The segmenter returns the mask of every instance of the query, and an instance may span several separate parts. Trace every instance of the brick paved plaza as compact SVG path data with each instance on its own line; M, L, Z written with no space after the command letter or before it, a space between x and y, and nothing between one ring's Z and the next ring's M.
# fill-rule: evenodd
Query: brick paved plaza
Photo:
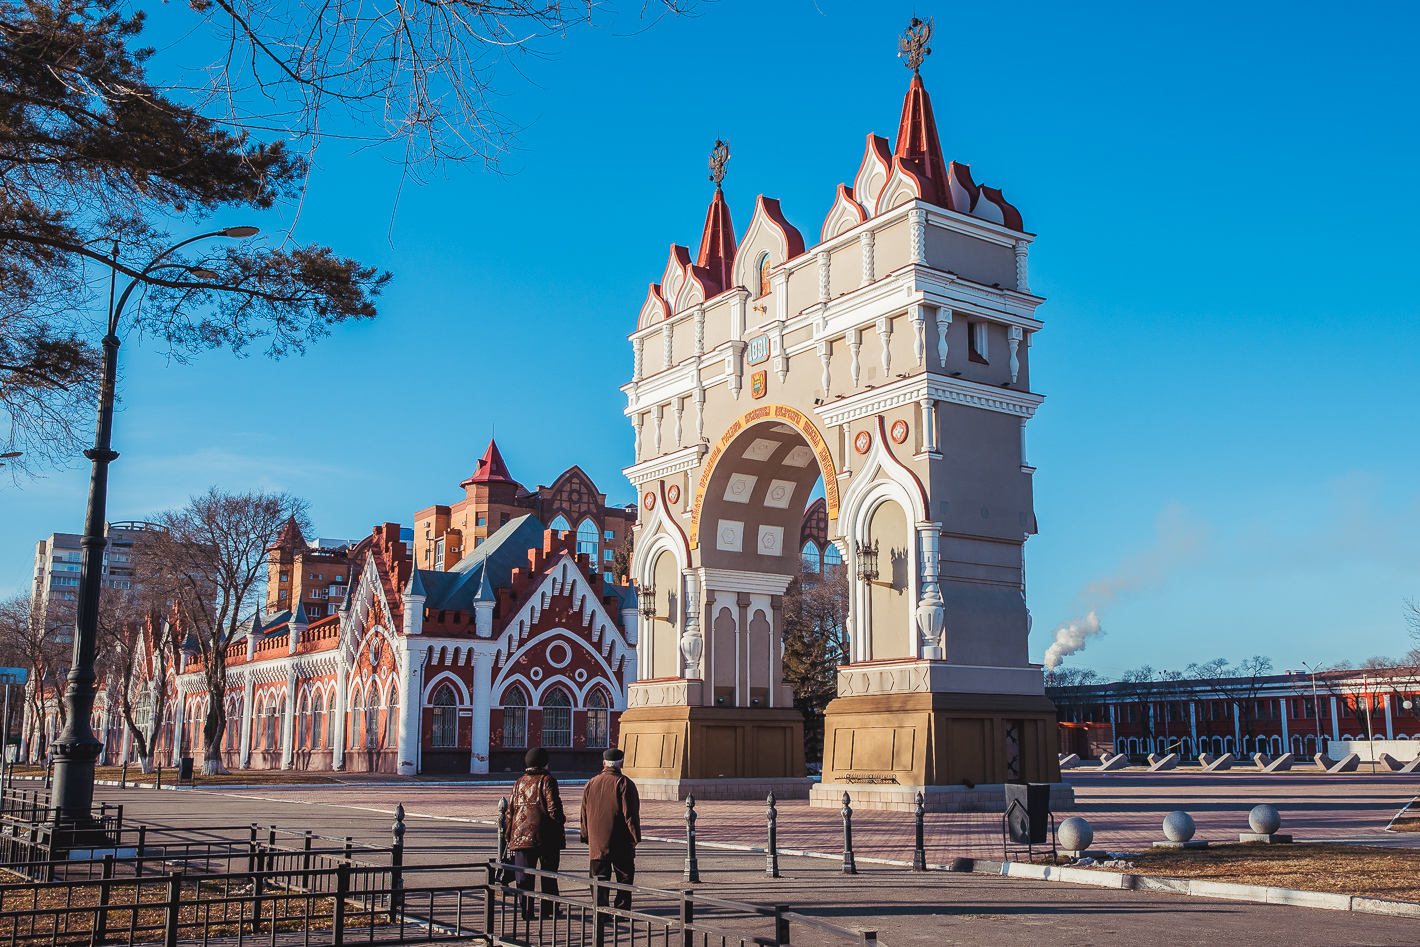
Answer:
M854 820L861 875L845 878L832 859L784 856L784 878L771 882L763 877L763 856L713 847L714 843L762 845L763 806L757 802L705 803L698 823L702 879L699 888L746 900L783 903L851 927L877 929L889 947L910 943L1036 945L1041 942L1167 944L1229 940L1250 945L1414 944L1414 920L1048 883L941 872L918 876L865 858L910 859L911 819L901 814L863 812ZM335 788L277 787L220 791L99 790L101 800L124 803L130 817L174 825L263 823L376 842L387 840L391 811L401 801L408 811L407 860L410 865L477 861L491 855L495 837L489 821L507 787L367 782ZM1416 780L1402 777L1185 776L1073 776L1083 813L1098 826L1098 844L1115 850L1141 847L1155 837L1163 812L1184 806L1196 816L1201 836L1224 840L1236 832L1254 798L1278 805L1298 839L1413 845L1413 837L1384 833L1384 824L1417 790ZM937 864L955 855L999 856L998 817L987 814L932 814L928 820L929 861ZM842 841L838 814L791 800L780 807L780 838L782 847L836 853ZM652 841L641 848L639 883L669 888L679 884L684 845ZM646 834L677 838L684 832L677 803L646 803ZM564 870L579 871L584 850L574 842L564 859ZM569 818L575 819L578 787L568 785Z

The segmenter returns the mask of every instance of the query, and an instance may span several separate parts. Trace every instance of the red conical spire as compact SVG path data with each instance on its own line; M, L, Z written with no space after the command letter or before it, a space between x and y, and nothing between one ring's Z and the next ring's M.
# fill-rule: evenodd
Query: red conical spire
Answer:
M731 270L737 246L729 208L724 199L722 189L717 185L712 201L708 209L696 265L706 268L717 285L722 292L732 284Z
M301 529L292 515L285 523L275 541L267 547L268 550L286 547L295 550L304 549L306 545Z
M915 163L923 176L931 180L937 190L938 200L951 209L951 192L948 187L948 171L943 155L929 97L919 74L915 70L904 101L894 155ZM963 213L970 208L960 208Z
M494 440L490 440L490 443L485 453L478 463L477 469L469 479L459 485L466 486L472 483L502 483L517 484L511 476Z

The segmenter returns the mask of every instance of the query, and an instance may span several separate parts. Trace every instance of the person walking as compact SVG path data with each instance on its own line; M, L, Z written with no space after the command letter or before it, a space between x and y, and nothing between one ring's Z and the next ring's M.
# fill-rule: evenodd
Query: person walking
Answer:
M530 868L554 873L559 869L561 851L566 847L565 817L557 781L547 770L549 757L545 748L530 749L525 756L525 771L514 786L507 812L506 837L517 869L515 882L520 889L531 891L537 878L524 870ZM543 895L559 895L558 878L543 876L541 887ZM523 896L520 900L523 918L533 920L533 898ZM550 917L556 915L555 902L544 899L541 903L541 916Z
M633 885L635 874L635 847L641 839L639 816L639 795L634 782L620 772L624 761L624 752L614 748L603 752L603 770L585 784L580 811L580 837L588 846L591 877L609 882L614 874L617 884ZM630 911L632 900L631 891L617 890L613 907ZM606 888L598 891L598 906L606 906L608 901Z

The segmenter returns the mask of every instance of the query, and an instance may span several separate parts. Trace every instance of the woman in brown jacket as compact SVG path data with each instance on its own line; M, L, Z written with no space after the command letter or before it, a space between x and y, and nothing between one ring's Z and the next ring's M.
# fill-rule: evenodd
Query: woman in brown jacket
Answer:
M557 781L546 768L549 758L546 749L539 747L528 751L525 757L525 772L514 786L507 813L506 829L509 849L518 868L556 872L559 867L561 850L565 848L565 817ZM544 894L556 896L560 893L556 877L543 877L541 889ZM525 890L533 890L535 877L520 870L517 874L517 886ZM523 898L522 915L529 920L533 917L532 898ZM541 906L542 917L555 916L554 902L543 900Z

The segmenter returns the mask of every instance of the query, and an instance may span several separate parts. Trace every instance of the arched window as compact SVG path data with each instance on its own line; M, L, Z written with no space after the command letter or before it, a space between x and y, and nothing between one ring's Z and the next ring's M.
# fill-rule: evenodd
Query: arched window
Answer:
M432 725L432 746L438 748L449 748L457 746L457 701L454 689L446 682L438 688L433 696Z
M366 703L365 720L365 748L378 748L380 730L379 723L379 716L380 710L378 692L375 686L372 682Z
M298 732L295 747L299 749L306 749L309 731L309 708L308 695L303 693L300 700L297 720Z
M593 570L598 569L597 562L599 539L599 529L590 518L583 521L577 529L577 543L576 550L578 554L587 553L589 564Z
M521 748L526 746L527 726L527 699L521 688L515 686L508 689L503 695L503 747Z
M802 571L816 573L821 571L822 556L818 547L813 541L806 541L802 550Z
M278 749L279 724L279 713L276 700L272 699L268 702L266 724L266 738L264 749L268 751L274 751Z
M318 691L314 696L311 726L311 748L317 750L323 748L324 699L323 692Z
M843 563L842 558L837 546L832 543L828 543L824 550L822 560L824 568L835 566L841 567Z
M348 740L350 748L355 749L361 745L359 729L363 716L363 696L358 687L353 695L349 717L349 735Z
M588 709L587 713L586 744L588 748L604 748L608 747L609 729L609 711L605 694L601 689L594 689L587 702Z
M757 268L759 276L759 287L758 296L763 296L768 294L771 289L770 273L772 266L771 259L767 251L760 256Z
M558 532L571 532L571 525L565 517L560 514L553 519L549 527L552 530Z
M394 749L398 748L398 689L396 685L391 683L386 704L385 749Z
M571 747L572 723L571 701L565 690L559 687L547 692L543 699L543 714L542 747Z

